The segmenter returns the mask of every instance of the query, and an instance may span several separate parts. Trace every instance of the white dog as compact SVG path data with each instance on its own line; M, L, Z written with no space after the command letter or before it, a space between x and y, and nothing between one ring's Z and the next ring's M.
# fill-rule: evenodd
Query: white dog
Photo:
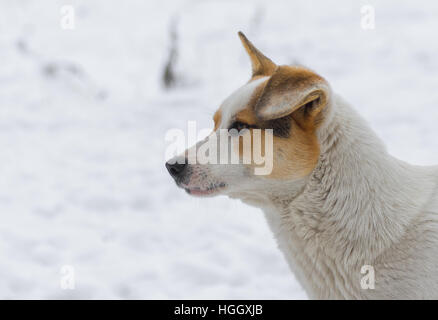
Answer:
M215 131L200 144L205 143L221 129L238 129L243 136L257 129L273 129L273 168L269 175L254 175L253 170L257 165L253 163L227 165L174 163L178 158L168 162L166 166L178 185L191 194L199 196L227 195L263 209L269 224L288 263L310 298L331 299L438 299L438 167L423 167L410 165L389 155L382 143L360 116L344 101L332 91L326 80L308 69L300 66L277 66L252 45L243 34L238 33L251 60L253 72L251 80L225 100L214 116ZM242 147L235 152L242 153Z

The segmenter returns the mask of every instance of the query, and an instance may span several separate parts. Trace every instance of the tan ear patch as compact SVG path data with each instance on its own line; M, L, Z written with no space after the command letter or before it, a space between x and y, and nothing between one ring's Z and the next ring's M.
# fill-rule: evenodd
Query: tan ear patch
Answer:
M327 102L329 91L327 82L322 77L311 71L302 67L279 66L266 84L264 91L257 103L255 107L255 112L257 117L266 120L279 118L290 114L297 110L307 103L317 100L318 104L311 111L310 116L316 116L321 109L318 106L324 107Z
M239 37L246 51L250 58L252 66L252 77L259 76L267 76L273 74L276 67L275 63L274 63L268 58L259 51L246 37L242 32L238 32Z

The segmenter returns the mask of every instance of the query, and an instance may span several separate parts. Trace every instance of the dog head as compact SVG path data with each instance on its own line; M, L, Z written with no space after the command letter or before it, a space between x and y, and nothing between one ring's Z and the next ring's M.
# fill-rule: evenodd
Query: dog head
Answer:
M255 201L271 194L284 193L285 187L291 192L291 186L297 185L311 173L317 164L320 152L316 131L324 120L330 102L331 90L325 79L308 69L300 66L278 66L260 52L240 31L239 36L250 58L252 66L252 76L250 81L230 95L214 114L214 128L212 133L206 138L187 150L183 155L173 158L166 163L167 169L178 185L190 194L198 196L209 196L223 194L247 200L251 199ZM197 161L200 154L209 154L210 159L226 158L228 162L218 161L214 163ZM229 156L239 160L230 163ZM259 151L259 160L254 156ZM226 151L226 157L222 157Z

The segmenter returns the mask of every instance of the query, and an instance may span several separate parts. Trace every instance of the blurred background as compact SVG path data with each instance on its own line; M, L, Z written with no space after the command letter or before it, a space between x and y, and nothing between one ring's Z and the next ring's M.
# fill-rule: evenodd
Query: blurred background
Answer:
M383 139L393 155L416 164L438 164L438 43L436 39L438 5L430 1L251 1L178 1L174 0L146 1L72 0L68 1L2 0L0 7L0 298L165 299L257 299L301 299L306 297L278 250L261 211L223 197L204 199L191 198L175 186L164 168L165 133L172 128L187 130L187 120L196 120L199 128L213 127L212 115L223 99L250 78L250 64L237 36L240 29L269 57L279 64L300 63L312 68L329 80L334 90L355 106ZM371 6L375 13L374 29L365 20L363 6Z

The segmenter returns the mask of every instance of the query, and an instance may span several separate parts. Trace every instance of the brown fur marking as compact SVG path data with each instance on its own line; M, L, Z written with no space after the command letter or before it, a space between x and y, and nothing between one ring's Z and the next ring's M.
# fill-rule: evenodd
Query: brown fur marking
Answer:
M219 128L222 118L221 110L220 109L216 111L213 117L214 123L214 131L215 131Z
M313 170L317 163L320 153L319 144L316 135L316 130L318 122L314 122L316 114L312 114L312 102L295 110L292 114L273 120L264 121L259 119L256 115L255 108L264 93L268 81L265 81L256 88L249 102L245 108L234 116L234 120L242 122L258 128L262 129L262 151L265 147L264 138L265 131L263 129L274 129L273 145L274 149L273 170L271 174L266 178L277 179L287 179L300 178L306 176ZM325 81L321 77L310 71L301 67L287 67L283 66L282 68L287 68L286 73L289 77L284 79L282 74L279 81L275 81L272 88L268 88L268 90L275 90L275 94L284 94L290 90L303 90L316 82ZM240 155L243 156L243 145L240 149ZM251 142L251 153L254 148ZM254 164L249 165L254 167Z

